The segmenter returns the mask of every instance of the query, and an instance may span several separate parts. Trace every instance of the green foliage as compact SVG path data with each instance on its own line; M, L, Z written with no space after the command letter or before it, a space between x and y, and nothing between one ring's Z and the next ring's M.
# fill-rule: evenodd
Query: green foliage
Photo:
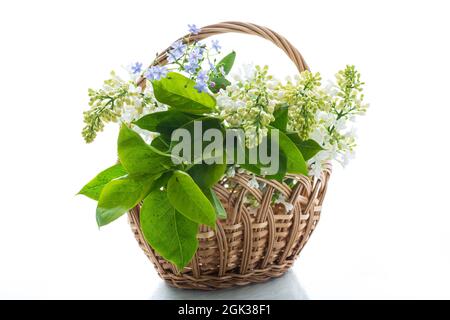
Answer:
M173 263L181 270L189 263L196 251L198 246L197 234L198 228L198 224L192 221L181 214L172 206L168 199L167 191L155 190L146 197L143 203L140 213L140 221L142 230L145 238L150 245L162 256Z
M272 173L268 171L269 167L269 164L264 164L262 160L260 159L258 149L260 146L255 147L250 149L246 147L245 153L246 151L245 163L239 165L243 168L255 174L264 176L269 179L273 179L275 180L282 181L287 172L287 161L288 159L286 154L280 146L280 142L272 141L272 130L279 130L275 128L270 129L266 138L267 140L268 155L272 158L272 143L274 143L275 149L278 149L278 159L275 160L278 162L278 169L276 173ZM257 155L256 163L250 163L250 153L254 151Z
M207 131L209 129L217 129L222 132L224 131L223 126L220 120L216 118L208 117L201 117L189 122L180 128L187 130L190 134L190 138L191 154L183 154L183 158L190 161L192 163L198 163L202 160L208 160L215 159L216 156L212 155L208 157L203 157L203 150L211 143L203 140L203 136L195 134L195 127L200 124L203 132ZM197 154L195 151L195 146L201 146L201 153ZM170 148L171 149L180 142L172 140Z
M226 79L226 75L228 75L232 68L236 57L236 52L233 51L217 63L215 67L215 71L214 75L209 79L215 85L210 85L209 88L211 92L216 93L220 91L220 89L224 89L232 83Z
M160 151L166 153L169 151L170 147L170 136L168 136L160 134L160 135L156 137L151 141L150 145Z
M101 192L106 184L113 180L126 175L127 173L121 164L117 164L101 172L84 186L79 192L79 194L82 194L94 200L98 200Z
M232 83L223 76L212 76L214 77L210 78L211 83L214 83L214 85L210 84L208 88L212 91L210 92L216 93L220 91L220 89L224 89Z
M217 217L224 220L227 216L226 212L222 204L215 193L212 188L223 176L225 172L227 166L224 162L223 164L201 164L195 165L187 172L193 179L214 207Z
M225 128L244 129L248 135L242 141L245 151L245 163L237 163L236 157L233 164L256 175L280 181L288 184L293 182L285 177L287 173L308 175L307 161L312 159L309 170L316 176L322 172L321 161L327 157L345 159L344 154L351 152L354 145L354 138L345 129L345 121L366 111L367 105L363 104L362 85L359 72L352 66L348 66L336 75L337 84L330 93L321 89L321 79L319 73L303 72L295 83L290 81L284 85L269 75L267 67L256 67L232 85L226 78L234 64L236 53L232 52L219 61L207 74L199 64L197 69L189 72L190 79L177 72L165 73L176 65L179 71L186 72L187 57L194 48L205 49L203 44L192 44L172 65L165 68L157 80L150 81L153 89L141 90L134 81L123 81L114 74L106 81L103 89L89 92L91 109L84 114L85 127L82 136L90 143L107 122L127 119L128 123L121 126L117 144L120 163L101 172L81 189L79 193L98 201L96 215L98 225L103 226L115 220L143 201L140 217L141 227L146 240L161 256L175 264L180 270L188 264L198 248L197 234L199 223L215 228L216 219L226 219L226 212L213 187L225 174L227 164L207 164L215 155L205 159L203 152L211 142L203 140L202 134L195 134L196 120L202 124L202 133L209 129L219 129L223 134ZM173 164L171 153L178 142L171 142L171 134L180 127L190 133L191 158L189 163ZM267 136L268 157L273 160L272 142L277 133L279 138L278 144L274 146L279 152L277 172L269 175L268 169L271 164L264 164L257 151L256 164L250 164L250 153L261 147L261 143ZM142 137L147 134L156 135L148 145ZM208 56L202 53L199 63L210 61ZM156 112L163 104L170 107L167 111ZM262 188L253 178L251 188ZM203 92L208 84L213 95ZM195 151L200 144L202 152L199 156ZM147 114L139 119L131 121L141 114ZM132 130L133 124L143 130ZM321 157L313 158L322 150Z
M275 119L270 125L275 128L279 129L281 131L286 132L288 121L288 106L287 104L283 104L278 106L275 110L273 115Z
M154 181L159 176L143 176L139 177L127 177L111 181L104 187L100 195L98 202L96 213L97 222L99 226L103 226L117 219L140 202L147 194L149 192Z
M213 207L200 188L188 174L182 171L176 170L169 180L167 186L167 194L170 202L175 209L192 221L210 226L215 228L216 215Z
M166 111L156 112L144 116L133 123L143 129L154 132L158 132L165 135L170 136L174 130L183 126L189 122L195 119L195 117L191 115L175 110L168 110Z
M208 199L213 206L215 210L216 216L219 219L225 219L227 218L227 214L221 202L212 188L207 188L203 189L202 187L202 191Z
M210 187L214 186L223 176L225 172L226 168L226 163L220 164L210 164L210 165L202 163L203 164L198 164L193 166L188 172L189 174L199 186L203 186Z
M319 152L323 150L324 150L317 142L311 139L305 140L301 140L297 133L288 133L287 135L295 144L302 154L305 161L307 161L313 157Z
M231 53L226 56L221 60L217 63L216 68L220 73L221 69L222 69L226 76L227 75L228 75L232 68L234 64L236 56L236 53L237 52L233 51Z
M171 167L172 162L169 154L165 154L153 147L146 144L144 140L136 132L129 128L124 124L120 129L118 141L118 153L120 161L123 166L127 171L129 173L133 175L152 174L157 174L167 170Z
M214 108L216 104L215 98L205 92L199 93L194 87L196 82L178 73L170 72L167 77L160 80L156 80L152 82L155 97L160 102L168 105L180 111L195 114L201 114L211 112Z
M284 132L278 131L279 137L279 144L280 150L286 155L287 161L287 171L288 173L308 175L308 171L306 162L302 154L295 144Z

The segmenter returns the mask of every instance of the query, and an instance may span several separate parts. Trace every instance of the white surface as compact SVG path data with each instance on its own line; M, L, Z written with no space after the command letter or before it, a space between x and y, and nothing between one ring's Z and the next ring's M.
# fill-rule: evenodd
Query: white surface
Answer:
M206 24L226 20L252 21L272 28L285 36L301 50L313 70L321 71L326 79L348 63L356 64L367 84L367 97L372 109L360 123L358 156L345 171L336 167L331 180L320 224L287 279L276 280L265 287L267 292L285 292L287 298L450 298L450 232L448 152L450 106L448 97L450 8L447 1L275 1L227 1L226 5L211 5L211 1L184 2L124 1L19 1L0 2L1 167L0 256L0 298L162 298L189 297L187 292L177 293L165 287L136 244L124 218L99 231L94 219L95 203L87 199L74 196L81 186L99 171L115 161L116 127L110 126L92 145L85 145L81 139L82 113L87 107L87 87L99 86L110 70L137 59L149 63L156 51L163 49L184 32L187 23ZM294 71L290 62L268 43L248 36L221 36L224 47L238 50L239 60L270 64L280 75ZM258 290L244 289L235 293L235 298L259 297Z

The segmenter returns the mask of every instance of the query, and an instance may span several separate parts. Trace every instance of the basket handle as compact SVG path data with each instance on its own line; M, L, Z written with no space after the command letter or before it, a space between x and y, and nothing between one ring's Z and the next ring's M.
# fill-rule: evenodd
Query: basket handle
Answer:
M287 39L268 28L257 25L256 24L230 21L231 22L223 22L206 26L200 29L199 33L195 35L191 34L185 36L179 39L186 43L190 43L194 41L199 41L214 35L233 32L234 33L241 33L259 36L270 41L285 52L288 57L290 58L297 68L299 72L301 72L309 69L305 61L300 53ZM163 65L167 63L168 51L170 50L170 46L158 55L152 64L152 66L157 65ZM138 81L138 85L142 85L144 83L144 78L140 78Z

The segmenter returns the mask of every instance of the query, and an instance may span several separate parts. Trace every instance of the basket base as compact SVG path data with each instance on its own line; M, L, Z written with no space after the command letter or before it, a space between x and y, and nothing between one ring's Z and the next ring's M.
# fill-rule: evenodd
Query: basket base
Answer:
M263 191L249 187L250 176L244 173L239 173L230 178L225 178L213 188L227 213L227 220L217 220L216 229L201 225L197 234L198 249L188 266L180 270L174 264L160 256L145 239L140 226L140 205L133 208L128 215L131 228L139 245L154 266L160 277L173 287L177 288L203 290L212 290L243 286L248 284L264 282L272 278L279 277L288 271L309 239L319 220L328 180L331 173L331 167L323 171L321 178L308 177L300 175L289 175L293 182L291 188L285 183L258 177L266 186ZM274 192L281 193L292 207L288 210L285 204L273 203ZM260 204L256 207L246 204L245 198L249 194Z
M289 270L293 263L294 262L289 260L281 265L273 265L269 268L253 270L252 272L244 274L227 274L221 277L215 276L202 276L199 278L195 278L189 275L159 274L160 276L169 286L177 288L195 290L216 290L244 286L249 284L265 282L271 279L279 277L283 275Z

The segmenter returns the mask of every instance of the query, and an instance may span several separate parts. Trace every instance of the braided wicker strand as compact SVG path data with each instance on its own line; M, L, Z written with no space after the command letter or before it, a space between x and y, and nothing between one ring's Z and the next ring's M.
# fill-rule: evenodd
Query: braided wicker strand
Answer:
M288 175L296 182L292 188L283 183L258 177L259 182L267 186L262 190L249 187L248 182L251 177L244 173L237 173L234 177L224 178L215 186L214 190L227 212L227 220L217 220L216 230L201 225L197 236L199 243L198 249L189 265L182 270L178 270L175 266L156 253L146 241L140 228L140 204L132 209L128 215L131 228L139 245L155 267L161 278L171 285L179 288L209 290L245 285L251 283L260 282L283 275L292 265L314 230L319 218L331 171L331 165L327 165L319 179L298 175ZM210 36L230 32L244 33L259 36L272 42L283 50L294 63L299 71L309 70L300 53L283 37L270 29L253 24L237 22L226 22L203 27L198 35L190 35L180 39L187 42L205 39ZM283 204L272 204L272 195L278 191L294 208L288 212ZM154 64L166 64L168 48L156 58ZM244 201L249 193L257 201L258 207L251 206ZM141 79L138 83L143 87L146 82Z

